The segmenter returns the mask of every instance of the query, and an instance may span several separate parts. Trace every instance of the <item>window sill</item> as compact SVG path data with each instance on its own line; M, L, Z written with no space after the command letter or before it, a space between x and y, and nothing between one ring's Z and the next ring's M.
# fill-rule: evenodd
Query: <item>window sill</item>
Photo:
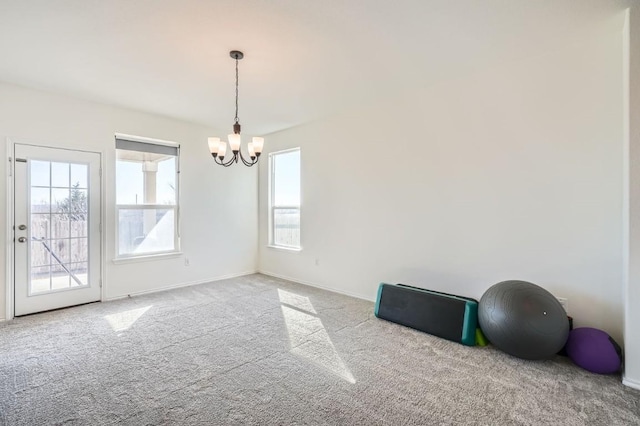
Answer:
M283 246L271 245L267 245L267 248L278 250L286 251L291 252L301 252L302 250L302 248L287 247Z
M115 264L128 263L133 263L151 261L160 260L179 257L183 255L182 251L175 252L156 254L136 256L115 258L111 261Z

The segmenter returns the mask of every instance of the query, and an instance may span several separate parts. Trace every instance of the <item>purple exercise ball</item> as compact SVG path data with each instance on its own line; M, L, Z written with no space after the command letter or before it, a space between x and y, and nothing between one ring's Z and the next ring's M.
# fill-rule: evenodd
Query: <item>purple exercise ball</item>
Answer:
M616 373L620 370L622 362L622 351L619 345L605 332L598 329L586 327L573 329L570 333L565 348L568 356L575 364L591 372L601 374L609 374Z

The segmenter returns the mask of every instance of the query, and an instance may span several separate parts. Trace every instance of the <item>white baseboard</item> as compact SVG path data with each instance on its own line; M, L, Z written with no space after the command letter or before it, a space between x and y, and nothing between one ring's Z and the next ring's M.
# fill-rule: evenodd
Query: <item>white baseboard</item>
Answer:
M110 301L122 299L130 297L166 291L179 288L186 287L208 283L233 278L254 274L258 272L254 270L244 272L231 274L200 280L181 283L148 290L139 291L122 295L119 295L106 298L102 301Z
M360 295L339 290L320 285L310 282L286 276L267 271L262 270L258 270L258 273L265 275L290 281L307 286L317 288L335 293L344 295L362 300L371 302L375 302L375 298L370 298L364 297Z
M632 379L629 378L623 375L623 378L622 383L627 386L635 389L640 390L640 381L639 381Z

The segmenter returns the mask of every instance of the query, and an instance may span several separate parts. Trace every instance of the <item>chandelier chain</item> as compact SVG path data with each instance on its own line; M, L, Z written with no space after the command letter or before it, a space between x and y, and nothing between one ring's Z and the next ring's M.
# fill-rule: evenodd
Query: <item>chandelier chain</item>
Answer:
M239 123L238 112L238 74L238 59L236 55L236 78L235 97L235 123Z

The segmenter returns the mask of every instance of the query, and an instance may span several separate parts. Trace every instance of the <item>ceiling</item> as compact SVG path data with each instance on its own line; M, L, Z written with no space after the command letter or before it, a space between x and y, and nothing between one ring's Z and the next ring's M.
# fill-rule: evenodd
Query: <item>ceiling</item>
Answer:
M189 0L0 0L0 81L46 90L94 101L154 113L231 131L234 114L234 62L227 52L237 48L246 54L240 65L240 121L246 134L265 134L302 124L344 108L355 107L398 90L430 86L450 77L499 61L516 60L549 49L567 39L577 40L595 28L620 26L620 13L628 1L609 0Z

